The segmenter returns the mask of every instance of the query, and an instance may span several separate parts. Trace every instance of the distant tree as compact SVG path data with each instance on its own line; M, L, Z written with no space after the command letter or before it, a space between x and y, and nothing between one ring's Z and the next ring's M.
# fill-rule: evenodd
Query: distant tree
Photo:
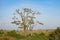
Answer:
M10 23L15 24L19 26L19 28L24 28L24 33L26 33L26 29L27 31L29 26L30 28L31 24L35 24L35 22L43 25L43 23L41 23L38 21L33 20L37 17L34 16L41 13L37 12L36 12L28 8L23 8L22 10L16 9L16 13L19 14L20 18L20 21L15 15L15 13L13 18L12 18L14 21Z

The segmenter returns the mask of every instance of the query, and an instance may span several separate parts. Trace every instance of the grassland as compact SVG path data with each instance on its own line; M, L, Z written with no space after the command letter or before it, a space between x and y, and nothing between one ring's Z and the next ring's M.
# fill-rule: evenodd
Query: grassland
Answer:
M32 37L29 30L28 32L27 30L26 35L25 37L24 34L24 33L21 29L20 31L14 30L0 30L0 40L49 40L49 35L55 31L56 30L33 30L32 33Z
M0 30L0 40L48 40L48 36L50 32L53 32L50 30L33 30L32 33L32 37L29 32L28 30L26 34L27 34L26 38L24 35L24 32L22 30L18 31L14 30Z

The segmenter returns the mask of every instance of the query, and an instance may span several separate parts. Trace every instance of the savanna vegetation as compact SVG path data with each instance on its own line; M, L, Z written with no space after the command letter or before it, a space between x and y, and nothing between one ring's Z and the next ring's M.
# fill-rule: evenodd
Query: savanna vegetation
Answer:
M7 31L9 30L0 30L0 40L60 40L60 28L56 28L58 29L50 30L36 30L32 31L32 37L28 30L26 33L26 36L24 36L24 32L21 30L22 31L12 30Z

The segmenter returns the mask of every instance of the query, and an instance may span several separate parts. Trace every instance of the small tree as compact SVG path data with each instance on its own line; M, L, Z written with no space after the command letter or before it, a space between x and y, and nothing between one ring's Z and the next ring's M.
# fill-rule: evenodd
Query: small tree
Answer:
M28 31L28 27L32 24L36 24L34 23L36 22L43 25L43 24L38 21L33 20L37 17L34 16L41 13L37 12L36 12L28 8L23 8L22 10L16 9L16 13L19 14L20 18L20 19L19 21L17 17L16 19L15 13L13 18L12 18L14 21L10 23L15 24L19 26L19 28L24 28L24 32L25 34L27 29Z

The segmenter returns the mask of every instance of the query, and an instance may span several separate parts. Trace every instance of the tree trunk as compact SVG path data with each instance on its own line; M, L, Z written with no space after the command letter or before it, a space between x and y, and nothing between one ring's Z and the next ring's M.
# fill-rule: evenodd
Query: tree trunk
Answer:
M30 34L32 37L32 28L30 24Z
M32 37L32 29L30 29L30 34Z
M26 27L24 27L24 36L26 36Z

